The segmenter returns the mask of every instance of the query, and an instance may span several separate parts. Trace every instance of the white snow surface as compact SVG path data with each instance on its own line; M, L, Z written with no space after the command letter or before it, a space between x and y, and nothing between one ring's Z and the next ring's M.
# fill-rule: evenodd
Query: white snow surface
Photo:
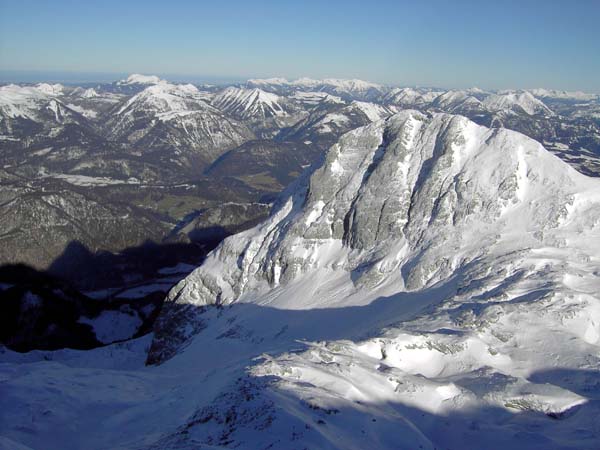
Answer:
M81 97L86 98L95 98L100 96L94 88L88 88L82 92Z
M52 174L44 174L43 177L61 179L71 184L78 186L99 186L120 185L125 184L136 185L141 184L139 180L133 177L126 180L122 180L105 177L96 177L83 175L54 173Z
M530 92L535 96L541 98L561 99L574 100L585 101L596 100L600 97L596 94L592 94L579 91L570 91L547 89L539 88L537 89L531 89Z
M74 111L75 111L87 118L91 119L95 119L97 116L97 112L93 110L87 109L81 106L73 104L67 104L67 107Z
M293 93L295 94L289 97L307 105L314 106L320 104L343 104L344 102L340 97L329 94L325 92L317 91L318 92L310 91L307 92L303 91Z
M223 110L236 114L240 117L246 119L263 119L271 117L281 117L289 115L283 106L284 100L277 95L257 88L253 89L249 89L233 87L229 87L217 95L213 100L214 105Z
M117 111L117 115L125 115L140 108L144 108L152 111L157 114L163 113L186 112L204 106L210 109L209 105L204 104L200 91L194 86L190 84L182 85L173 84L165 82L161 82L150 86L132 97Z
M360 93L364 93L370 90L380 90L384 87L378 84L358 79L339 79L335 78L315 79L305 77L301 77L292 81L282 78L255 79L247 80L250 85L267 87L278 86L286 86L295 88L312 90L316 88L320 89L325 88L332 88L344 92L352 93L356 94Z
M459 110L464 107L472 108L480 106L481 102L475 97L472 94L469 90L449 90L439 95L433 100L432 104L447 111L454 112Z
M152 75L130 74L127 79L118 81L117 84L120 85L133 85L137 84L142 85L153 85L158 84L166 82L159 77Z
M44 84L36 86L21 86L13 84L0 86L0 115L4 115L10 118L14 118L19 117L33 120L37 120L40 109L50 104L54 99L55 93L58 88L54 88L50 85Z
M56 84L40 83L35 86L35 88L39 91L51 96L57 96L62 94L64 89L64 87L60 84Z
M351 105L357 108L366 115L371 122L379 121L388 117L393 114L389 109L384 106L376 104L371 102L353 101Z
M388 103L404 106L413 106L424 105L431 102L443 92L432 90L421 90L408 87L406 88L395 88L386 94L384 100Z
M130 141L134 142L140 139L158 124L167 123L180 132L181 139L185 139L186 145L179 141L182 148L190 147L203 154L211 161L220 156L225 148L231 148L253 137L249 129L244 125L226 116L218 109L208 103L210 95L189 84L174 84L166 82L162 82L146 88L132 97L122 104L112 119L111 132L116 136L127 136ZM143 125L140 129L136 123Z
M429 449L595 449L600 439L600 180L581 175L536 142L514 131L481 127L460 116L405 111L346 134L329 150L321 167L312 169L285 192L268 221L224 241L197 269L171 291L154 336L90 351L0 353L0 392L3 402L0 446L37 449L188 449L192 448ZM151 337L152 352L163 364L144 368L142 362Z
M508 91L490 95L483 100L483 105L488 109L492 111L513 110L518 107L530 115L542 114L545 115L553 115L554 113L540 100L536 98L529 91Z

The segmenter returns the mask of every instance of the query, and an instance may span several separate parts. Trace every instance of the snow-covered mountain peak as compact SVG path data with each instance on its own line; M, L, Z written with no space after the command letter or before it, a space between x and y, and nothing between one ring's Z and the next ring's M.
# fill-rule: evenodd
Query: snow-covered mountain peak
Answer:
M251 446L260 438L262 446L294 446L298 441L321 448L349 448L348 443L361 441L360 449L376 443L379 448L459 448L467 438L478 448L503 448L525 432L553 448L561 448L565 431L579 449L594 441L574 430L589 426L599 410L595 399L600 338L599 255L600 249L600 181L580 174L528 137L513 131L482 127L461 116L406 111L345 134L328 152L321 165L310 170L280 198L269 219L252 229L226 239L197 269L171 291L155 328L149 363L165 362L164 368L201 369L219 379L220 394L208 407L203 403L185 428L205 442L224 433L239 447ZM297 434L303 423L337 432L334 439L328 433ZM387 441L378 441L380 423L389 424ZM192 442L174 431L169 442ZM367 424L378 424L369 438L363 438ZM453 424L439 434L440 417ZM258 427L266 427L267 433L251 434ZM541 427L531 431L532 420ZM361 427L357 433L348 421Z
M531 92L525 91L505 91L497 94L493 94L487 97L483 100L483 104L488 110L496 112L505 110L516 111L522 110L524 112L530 115L535 115L539 114L544 115L552 115L554 114L551 109L546 106L543 102L536 98L534 96Z
M489 92L476 86L466 89L466 93L467 92L473 95L484 95L489 94Z
M108 125L113 138L124 140L144 152L160 154L166 164L176 164L181 171L185 170L196 174L225 152L256 136L248 128L248 127L228 117L209 103L214 93L202 91L190 84L175 84L163 82L147 87L117 107Z
M408 87L404 88L394 88L384 96L384 101L389 104L393 104L403 106L412 106L425 105L431 102L442 93L438 91L427 90L423 90Z
M165 82L151 85L132 97L117 110L117 115L125 114L129 111L143 109L157 113L163 113L184 112L192 110L212 108L205 101L206 97L194 86L190 84L181 85Z
M35 86L39 91L51 96L57 96L62 95L64 90L64 86L60 84L59 84L40 83Z
M14 84L0 86L0 116L4 116L8 118L22 118L37 121L42 120L40 117L45 109L57 110L57 108L66 108L63 104L56 100L56 96L62 93L62 85L57 85L39 84L35 86L22 86Z
M434 99L432 104L447 111L456 111L464 105L479 105L480 101L467 90L451 90L441 94Z
M85 89L81 94L81 97L84 98L95 98L100 96L97 91L93 88L87 88L89 89Z
M383 91L383 87L377 84L357 79L340 79L330 78L322 80L318 85L316 89L324 91L350 99L363 100L370 101L379 97Z
M288 114L284 106L285 100L277 95L258 88L249 89L234 87L229 87L217 95L213 100L213 104L219 108L243 119L264 119L272 117L282 117Z
M479 126L464 117L445 114L426 115L413 111L404 111L388 119L347 133L329 151L323 164L284 198L270 219L254 229L228 239L193 273L170 292L170 299L181 305L228 304L266 297L273 303L301 309L319 305L319 297L281 297L287 286L310 283L312 292L319 288L317 280L337 280L343 292L328 301L328 305L348 306L372 297L373 289L394 292L422 290L446 281L481 261L493 264L489 257L512 259L525 248L562 247L562 226L594 214L592 205L600 205L600 184L583 176L548 152L538 143L516 132ZM165 343L158 334L157 349Z
M126 79L118 81L117 84L122 86L133 85L152 85L166 82L159 77L153 75L131 74Z

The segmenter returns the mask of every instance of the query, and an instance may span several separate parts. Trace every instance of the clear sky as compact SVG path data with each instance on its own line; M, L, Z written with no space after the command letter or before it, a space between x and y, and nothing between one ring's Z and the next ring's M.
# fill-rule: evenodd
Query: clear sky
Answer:
M390 84L450 87L515 88L542 87L600 92L600 0L434 0L296 1L226 0L201 1L185 0L0 0L0 71L20 71L106 73L127 73L132 72L230 78L285 76L360 78Z

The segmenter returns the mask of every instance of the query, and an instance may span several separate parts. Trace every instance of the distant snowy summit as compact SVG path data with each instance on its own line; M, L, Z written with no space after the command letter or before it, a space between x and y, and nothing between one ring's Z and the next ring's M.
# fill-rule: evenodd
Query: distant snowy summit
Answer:
M320 80L304 77L293 80L289 80L285 78L250 79L246 82L250 85L264 86L285 85L312 88L320 86L330 86L350 90L358 91L372 89L381 89L382 85L358 79L344 79L328 78Z
M543 115L550 115L555 114L544 103L536 98L529 91L503 91L488 96L484 99L483 104L489 111L513 110L519 108L526 113L530 115L542 114Z
M247 80L244 87L261 89L267 92L280 93L288 93L292 91L306 91L327 92L333 95L350 96L360 100L370 100L377 99L401 105L419 105L431 103L438 96L447 92L458 93L481 100L490 95L510 95L516 98L500 101L512 103L518 103L521 108L525 105L524 110L532 111L531 107L533 103L532 99L523 98L524 95L530 95L536 99L583 101L591 101L598 100L599 95L576 91L568 91L538 88L534 89L518 90L488 91L475 87L467 89L453 89L402 87L391 86L358 79L329 78L319 79L304 77L291 80L283 77L272 77L270 78L255 78ZM155 75L132 74L114 84L123 88L146 86L162 83L166 81ZM533 110L540 111L540 106L534 106Z
M292 90L306 90L327 92L334 95L347 96L362 100L370 100L382 94L386 89L381 85L358 79L343 79L329 78L320 80L303 77L292 81L282 78L252 79L247 81L247 87L257 87L278 92L286 92Z
M285 100L276 94L268 92L258 88L249 89L234 87L229 87L218 94L213 101L216 106L241 118L267 118L287 115Z
M130 85L150 85L159 84L165 81L157 76L152 75L130 74L126 79L118 81L117 85L125 86Z
M587 93L580 91L567 91L561 90L543 89L540 88L536 89L531 89L530 92L535 96L540 98L559 99L586 101L594 100L599 98L599 94L593 94Z
M0 86L0 131L11 133L14 129L19 130L20 126L14 126L19 121L26 127L29 122L47 125L51 124L55 125L67 122L78 122L83 120L80 113L63 102L61 98L64 91L64 85L41 83L40 84L23 86L14 84Z

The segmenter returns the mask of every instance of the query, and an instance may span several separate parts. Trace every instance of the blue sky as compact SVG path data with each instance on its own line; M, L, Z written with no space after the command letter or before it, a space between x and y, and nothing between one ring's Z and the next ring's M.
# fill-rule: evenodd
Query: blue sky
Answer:
M0 0L0 71L74 72L116 74L135 72L165 74L182 77L231 79L268 76L355 77L388 84L440 86L444 87L523 88L540 87L600 91L600 0L519 0L392 1L382 0L356 1L323 1L301 0L292 1L224 0L219 1L91 0Z

